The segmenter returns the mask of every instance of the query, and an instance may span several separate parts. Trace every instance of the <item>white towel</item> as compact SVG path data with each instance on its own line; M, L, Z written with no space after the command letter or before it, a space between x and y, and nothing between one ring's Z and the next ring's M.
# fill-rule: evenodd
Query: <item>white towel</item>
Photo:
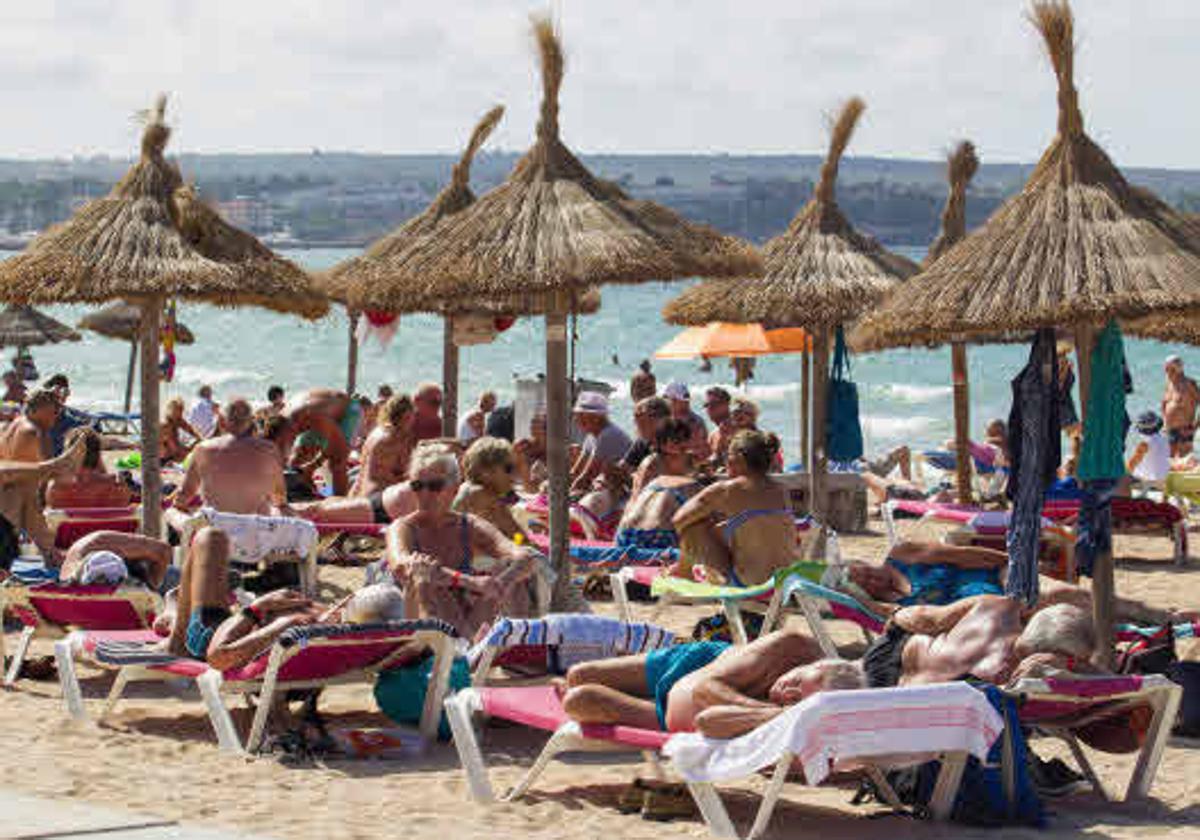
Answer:
M256 564L272 555L293 555L306 558L316 544L318 536L316 526L310 521L297 518L260 515L249 515L221 512L211 508L204 508L200 512L209 525L223 532L228 536L231 546L231 559L238 562Z
M671 632L652 624L638 622L626 623L613 618L590 614L556 613L540 619L518 619L502 618L495 622L488 635L471 650L471 660L476 662L486 648L502 648L520 645L557 645L560 650L560 663L564 669L577 662L640 653L670 644L675 639Z
M720 782L742 779L776 763L788 751L801 763L808 785L818 785L833 771L879 756L900 764L928 760L943 752L964 751L982 760L1004 727L1002 718L983 693L961 682L938 685L824 692L811 696L773 720L740 737L727 740L709 739L695 732L674 735L664 748L675 768L687 781Z

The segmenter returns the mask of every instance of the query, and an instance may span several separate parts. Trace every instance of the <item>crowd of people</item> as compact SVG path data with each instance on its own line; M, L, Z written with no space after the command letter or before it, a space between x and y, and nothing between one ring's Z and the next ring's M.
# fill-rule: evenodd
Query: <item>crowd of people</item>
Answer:
M0 431L0 568L7 572L25 536L64 583L127 578L167 594L168 609L159 620L165 649L224 669L243 664L264 651L288 628L316 623L401 617L443 619L467 639L477 639L500 617L534 616L546 606L537 593L552 571L537 549L539 505L545 506L547 458L546 414L535 410L526 428L515 429L516 410L484 391L449 435L444 434L441 388L424 383L409 396L382 385L374 398L315 388L291 395L272 385L259 407L238 396L220 404L206 385L189 407L178 397L167 402L160 438L162 460L178 468L168 500L177 520L203 507L229 514L296 517L322 524L381 526L385 553L372 583L338 604L318 604L285 581L234 605L230 535L211 525L196 532L177 570L167 541L109 531L93 532L63 551L46 525L45 508L121 508L135 500L136 487L107 470L103 456L108 440L68 410L69 382L59 374L23 398L21 414ZM745 648L714 640L682 644L646 655L577 664L558 685L566 712L581 722L698 731L720 739L747 732L814 692L930 683L967 678L1002 685L1020 677L1062 671L1088 671L1095 640L1089 590L1046 577L1032 609L1003 596L1008 559L1002 551L903 541L892 547L885 563L843 559L823 579L889 622L859 660L828 659L813 639L792 629L767 634ZM576 394L568 481L573 509L620 551L647 551L664 561L665 574L730 586L758 586L801 559L800 541L778 436L759 428L756 404L719 386L707 388L697 413L687 384L671 381L660 392L647 362L629 385L634 401L629 435L616 420L607 395L590 390ZM1161 411L1141 414L1129 469L1132 479L1154 482L1189 455L1200 393L1173 357ZM900 446L854 466L878 500L925 492L913 476L913 453ZM1001 469L1009 462L1005 424L994 419L970 450L975 461ZM1119 618L1159 624L1200 617L1119 599Z

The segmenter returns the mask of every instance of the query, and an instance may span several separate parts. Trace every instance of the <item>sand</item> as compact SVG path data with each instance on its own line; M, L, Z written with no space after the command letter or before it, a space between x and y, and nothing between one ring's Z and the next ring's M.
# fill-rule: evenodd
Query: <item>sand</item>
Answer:
M56 683L24 680L0 698L0 785L37 795L114 805L165 818L220 825L292 840L394 836L466 838L527 837L591 838L605 836L664 838L709 836L699 817L660 825L617 813L613 805L622 788L643 769L636 760L614 765L584 759L550 766L533 792L522 802L487 806L470 803L452 745L438 744L424 759L397 761L331 761L321 765L287 766L272 758L251 759L219 754L198 695L161 686L139 687L121 706L110 727L70 722L64 715ZM1147 803L1107 805L1089 792L1050 804L1049 827L1037 837L1183 838L1200 836L1200 742L1172 739ZM850 806L851 790L832 788L810 789L789 782L767 836L839 838L998 837L993 831L934 825L884 813L880 806ZM1119 592L1168 606L1200 605L1200 570L1179 570L1169 564L1170 545L1160 537L1117 537ZM545 737L521 728L488 727L483 745L498 791L513 783L543 745ZM366 687L340 687L328 692L322 703L333 728L385 725ZM722 789L737 825L747 829L763 785L760 779ZM639 614L686 633L703 610L638 606ZM1123 791L1133 758L1092 754L1109 790ZM362 573L355 569L322 567L322 587L329 596L355 586ZM111 676L83 666L79 674L93 714L111 683ZM845 554L876 558L884 547L881 535L843 539ZM844 624L833 625L850 652L859 636ZM0 837L19 837L23 832L0 816ZM1033 830L1010 830L1003 837L1034 837ZM49 642L38 641L33 654L49 653ZM1046 755L1062 753L1048 744Z

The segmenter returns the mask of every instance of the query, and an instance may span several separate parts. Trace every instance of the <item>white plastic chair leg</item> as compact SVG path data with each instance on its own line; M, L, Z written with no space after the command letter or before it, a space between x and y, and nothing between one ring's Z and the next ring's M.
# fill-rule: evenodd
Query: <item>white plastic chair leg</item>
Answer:
M762 835L767 829L786 779L794 756L789 752L785 752L776 763L771 779L764 793L754 822L745 840L754 840Z
M723 840L738 840L739 836L715 788L711 783L703 782L689 782L688 787L695 802L712 835Z
M129 667L122 667L117 673L112 686L100 713L98 720L103 721L112 713L123 694L125 688L129 682L131 673Z
M625 576L618 571L609 574L610 587L620 620L626 623L632 622L632 617Z
M209 670L197 678L197 684L203 699L218 741L219 749L224 752L241 752L242 748L240 740L228 710L221 697L222 676L219 671Z
M246 745L246 751L250 753L257 752L262 742L266 729L266 725L272 710L275 698L278 673L284 659L284 649L277 645L272 648L261 688L259 692L257 705Z
M486 767L473 724L472 716L478 704L477 695L473 690L467 689L446 699L443 705L452 734L454 745L458 753L461 765L467 777L469 795L475 802L492 802L495 798Z
M73 639L69 636L57 641L54 646L54 653L59 680L63 695L65 710L70 717L76 720L86 720L87 716L77 675L74 665L73 648Z
M1112 801L1110 797L1074 734L1068 731L1062 734L1062 738L1068 746L1076 762L1084 776L1092 786L1095 793L1105 802Z
M1172 686L1167 688L1156 690L1154 700L1154 715L1149 727L1126 792L1126 800L1145 798L1152 784L1162 757L1170 730L1177 716L1182 695L1182 686Z
M442 637L433 645L434 657L419 726L421 736L428 742L434 742L437 737L444 700L447 695L455 651L454 642L450 637Z
M531 787L544 771L552 760L567 749L569 744L575 741L579 735L579 725L572 722L561 725L550 738L535 762L512 790L502 797L502 801L514 801L522 797Z
M740 608L735 600L724 600L722 604L730 629L732 639L735 646L747 646L748 638Z
M936 821L945 821L949 819L957 796L967 761L967 754L963 752L952 752L944 755L939 773L929 802L931 814Z
M840 658L840 654L835 644L830 636L822 618L817 604L812 598L798 594L797 601L813 635L817 641L825 657L832 658Z
M10 666L5 676L4 685L9 688L15 683L19 675L24 660L27 654L31 641L36 629L34 626L24 626L22 630L15 649Z

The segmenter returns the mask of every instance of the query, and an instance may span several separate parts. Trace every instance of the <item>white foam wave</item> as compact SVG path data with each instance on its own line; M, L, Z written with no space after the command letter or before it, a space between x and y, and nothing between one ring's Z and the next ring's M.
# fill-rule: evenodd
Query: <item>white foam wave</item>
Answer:
M195 365L183 365L176 368L174 382L180 385L200 385L207 384L217 388L236 382L259 382L266 381L268 377L265 373L248 370L231 368L212 368Z
M928 432L937 422L936 418L928 416L910 416L906 417L890 415L864 415L860 418L864 431L873 438L899 439L909 439Z
M953 392L952 386L932 385L920 385L897 383L882 386L887 395L895 399L911 403L936 401L951 396Z

